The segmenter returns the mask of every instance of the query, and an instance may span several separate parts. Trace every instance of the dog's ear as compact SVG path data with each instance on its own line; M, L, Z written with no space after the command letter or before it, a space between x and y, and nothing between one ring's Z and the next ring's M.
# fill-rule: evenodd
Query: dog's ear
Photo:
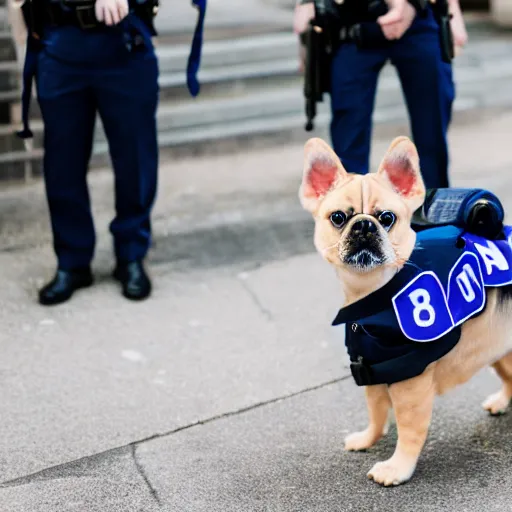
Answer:
M391 187L395 192L399 194L406 203L412 213L424 203L426 191L421 174L419 162L419 156L416 147L408 137L397 137L392 142L380 165L377 175L383 178Z
M326 142L318 138L312 138L307 141L304 148L304 169L302 182L299 193L300 200L303 207L312 213L316 211L323 197L336 185L348 177L348 175L341 163L339 158Z

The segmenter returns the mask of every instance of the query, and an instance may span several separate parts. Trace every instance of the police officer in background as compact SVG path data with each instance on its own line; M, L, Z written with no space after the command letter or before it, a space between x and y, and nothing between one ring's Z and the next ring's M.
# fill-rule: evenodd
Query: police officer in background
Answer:
M54 278L39 293L39 303L46 305L62 303L70 298L75 290L92 285L93 279L90 266L95 248L95 233L86 178L92 150L96 113L100 116L108 141L115 177L115 203L116 215L110 226L117 261L114 276L121 284L125 297L136 300L146 298L151 292L151 283L143 264L151 239L150 215L157 188L158 154L156 115L158 99L158 63L152 43L150 25L142 20L142 8L147 9L153 1L142 2L134 13L128 0L71 0L67 1L27 0L25 4L28 20L35 24L28 29L37 31L36 41L29 41L27 60L33 59L38 99L44 124L44 177L58 267Z
M152 22L159 0L25 0L23 7L29 35L24 73L24 131L20 135L26 138L32 135L28 126L28 106L32 76L35 75L38 99L44 123L44 177L58 266L55 276L39 293L39 302L47 306L67 301L77 289L89 286L94 282L90 267L95 247L95 233L86 178L93 145L93 136L96 114L99 113L108 142L115 178L115 217L110 225L117 263L113 275L121 284L124 296L133 300L145 299L151 293L151 283L143 264L151 242L150 216L157 188L158 154L156 113L159 93L157 60L151 37L156 34Z
M331 122L331 137L334 150L350 172L364 174L369 171L369 165L373 110L379 73L388 59L396 67L401 83L409 114L413 139L418 149L423 177L427 188L448 187L448 151L447 136L455 93L451 64L443 61L440 48L439 27L429 3L418 0L387 0L388 11L376 19L389 43L381 47L360 49L352 42L343 42L333 54L330 87L332 117ZM452 16L450 23L456 55L467 42L467 34L458 0L447 0ZM313 0L298 0L294 16L294 29L297 34L304 33L315 13ZM428 4L420 15L421 3ZM369 0L356 0L361 4Z

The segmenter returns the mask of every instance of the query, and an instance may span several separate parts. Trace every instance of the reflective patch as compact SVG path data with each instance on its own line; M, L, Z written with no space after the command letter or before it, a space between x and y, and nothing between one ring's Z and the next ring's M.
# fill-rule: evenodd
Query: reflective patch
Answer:
M483 310L486 299L484 282L478 257L474 254L469 252L465 252L456 263L451 270L448 278L447 293L447 299L448 305L453 321L453 325L456 326L462 323L477 313Z
M482 270L484 285L490 287L497 287L512 284L512 248L511 244L512 238L512 226L506 226L505 231L506 239L491 241L474 235L466 234L462 237L466 243L466 250L471 252L476 255L479 259Z
M429 342L440 338L457 326L483 310L485 306L486 296L485 288L504 286L512 283L512 227L506 225L504 229L506 240L491 241L468 233L462 236L466 244L465 251L452 267L445 285L433 271L425 271L417 276L393 297L392 302L398 322L403 333L409 339L419 342Z
M423 342L435 340L447 333L453 328L453 321L442 285L437 275L433 272L428 271L422 273L417 276L393 298L393 304L401 330L410 340Z

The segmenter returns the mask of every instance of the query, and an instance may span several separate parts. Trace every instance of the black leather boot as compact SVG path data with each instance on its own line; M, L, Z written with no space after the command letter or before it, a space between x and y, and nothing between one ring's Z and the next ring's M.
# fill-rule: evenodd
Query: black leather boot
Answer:
M147 298L151 292L151 282L143 266L142 261L137 260L127 263L118 263L113 275L122 285L123 295L127 298L133 300L142 300Z
M78 289L91 286L93 282L92 274L90 269L86 268L77 270L66 270L58 269L53 279L44 287L39 292L39 303L43 305L56 305L64 302L70 299L74 292Z

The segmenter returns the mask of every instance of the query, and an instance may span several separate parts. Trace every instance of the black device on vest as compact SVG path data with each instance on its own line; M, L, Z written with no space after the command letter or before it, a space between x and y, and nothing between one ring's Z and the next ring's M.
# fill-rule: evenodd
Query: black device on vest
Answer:
M427 189L425 203L414 214L412 220L412 227L417 232L434 227L452 225L462 228L469 232L487 239L495 239L502 233L504 217L504 208L497 196L488 190L480 189L445 188Z

